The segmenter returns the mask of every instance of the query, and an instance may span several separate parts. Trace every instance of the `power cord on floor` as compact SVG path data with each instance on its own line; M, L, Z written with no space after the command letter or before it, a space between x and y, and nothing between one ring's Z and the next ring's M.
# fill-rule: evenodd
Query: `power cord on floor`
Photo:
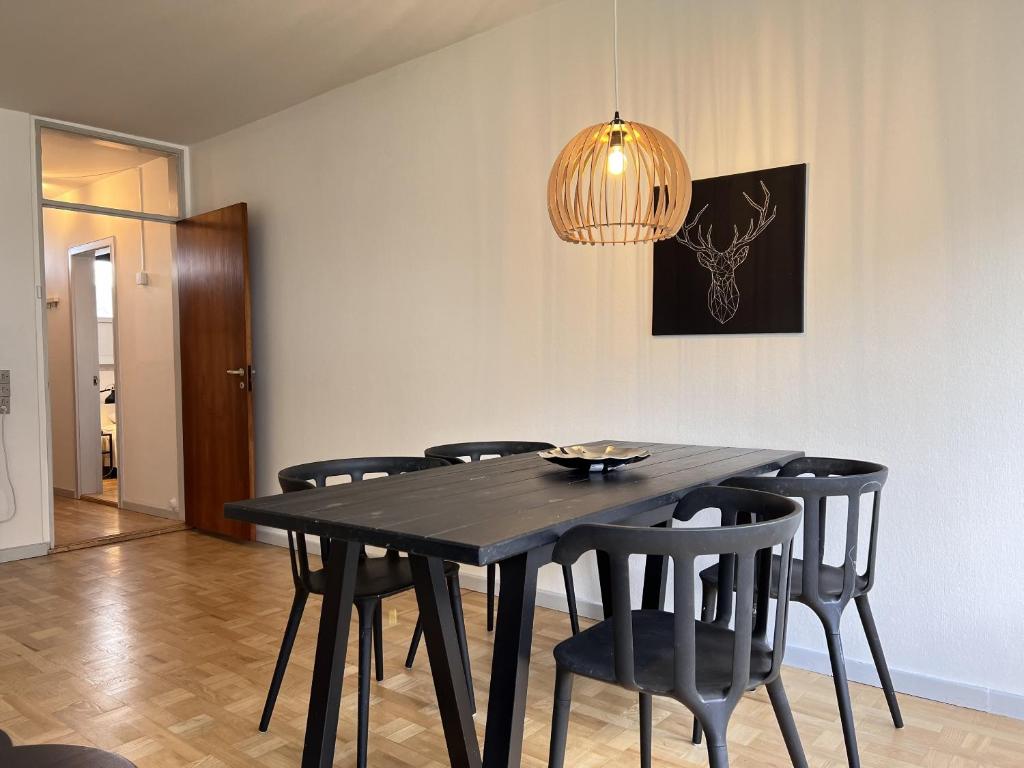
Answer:
M10 474L9 461L6 443L6 428L7 414L3 412L0 416L0 454L4 460L0 464L0 469L3 473L2 483L3 493L7 501L1 509L5 510L0 513L0 524L13 520L17 512L17 502L14 488Z

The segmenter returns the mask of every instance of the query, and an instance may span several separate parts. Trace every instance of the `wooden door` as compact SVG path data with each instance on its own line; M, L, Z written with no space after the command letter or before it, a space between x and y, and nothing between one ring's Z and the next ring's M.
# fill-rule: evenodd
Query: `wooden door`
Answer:
M241 203L178 221L177 225L177 262L182 400L182 417L186 522L200 530L247 540L254 538L254 525L224 518L223 504L254 496L254 438L252 388L253 383L249 271L246 203Z

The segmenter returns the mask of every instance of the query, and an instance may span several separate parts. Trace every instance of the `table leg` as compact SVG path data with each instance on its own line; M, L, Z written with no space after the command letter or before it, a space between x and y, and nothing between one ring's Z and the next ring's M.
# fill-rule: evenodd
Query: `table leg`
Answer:
M643 592L641 605L643 609L664 609L668 567L668 558L664 556L647 555L646 559ZM671 521L665 521L651 526L664 528L669 525Z
M611 581L611 562L607 553L597 550L596 555L598 570L599 585L603 611L603 616L606 620L611 617L613 610L612 590Z
M667 579L667 558L660 556L648 556L646 561L642 602L642 609L663 609ZM610 618L612 614L611 579L610 559L606 553L596 552L601 597L603 606L604 618ZM651 527L666 527L671 523L671 519L656 523Z
M537 584L538 567L548 560L539 549L500 562L501 590L494 644L485 738L483 765L489 768L520 768L523 735Z
M443 563L440 559L409 555L410 562L424 635L449 755L452 768L479 768L481 764L480 752L472 715L473 709L470 699L464 661L461 652Z
M336 541L331 549L331 555L325 564L326 583L318 635L302 761L302 768L329 768L333 763L340 702L351 616L356 583L359 546L351 542Z

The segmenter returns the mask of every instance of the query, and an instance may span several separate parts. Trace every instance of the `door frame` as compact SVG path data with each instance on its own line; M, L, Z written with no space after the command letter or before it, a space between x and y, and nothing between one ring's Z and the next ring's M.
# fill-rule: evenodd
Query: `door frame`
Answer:
M40 490L43 506L45 526L42 537L53 547L55 538L54 519L52 422L52 409L49 389L48 338L48 320L46 312L45 250L42 209L49 207L76 210L72 207L56 205L46 200L42 190L41 130L49 128L142 147L154 148L176 155L179 159L179 219L192 215L190 152L188 146L155 140L81 124L32 115L33 142L30 148L33 179L32 208L35 224L37 314L36 318L37 378L37 394L39 406ZM183 464L180 357L178 353L179 343L179 327L176 247L172 235L171 274L174 349L175 403L177 421L179 466ZM82 212L170 224L165 217L111 209L85 207ZM185 520L183 472L179 472L177 516Z
M121 381L117 309L117 269L116 239L113 235L92 242L70 247L68 251L68 268L70 277L73 258L83 258L87 254L92 254L93 261L102 251L107 251L112 265L112 279L113 313L112 322L114 358L116 434L114 446L118 462L118 493L117 506L120 510L122 503L122 485L124 454L122 450L122 419L121 400L116 397L116 388ZM75 373L75 397L74 401L76 448L76 498L82 498L80 439L81 424L78 409L78 377L77 337L76 324L74 320L74 294L69 281L68 301L71 312L72 345Z

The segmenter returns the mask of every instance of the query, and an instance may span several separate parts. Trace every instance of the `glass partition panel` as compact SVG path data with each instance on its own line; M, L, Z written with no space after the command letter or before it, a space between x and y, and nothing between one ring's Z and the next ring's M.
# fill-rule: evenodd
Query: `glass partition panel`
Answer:
M42 195L44 202L86 205L137 213L179 217L180 181L179 155L173 152L43 126L40 132L42 183Z

